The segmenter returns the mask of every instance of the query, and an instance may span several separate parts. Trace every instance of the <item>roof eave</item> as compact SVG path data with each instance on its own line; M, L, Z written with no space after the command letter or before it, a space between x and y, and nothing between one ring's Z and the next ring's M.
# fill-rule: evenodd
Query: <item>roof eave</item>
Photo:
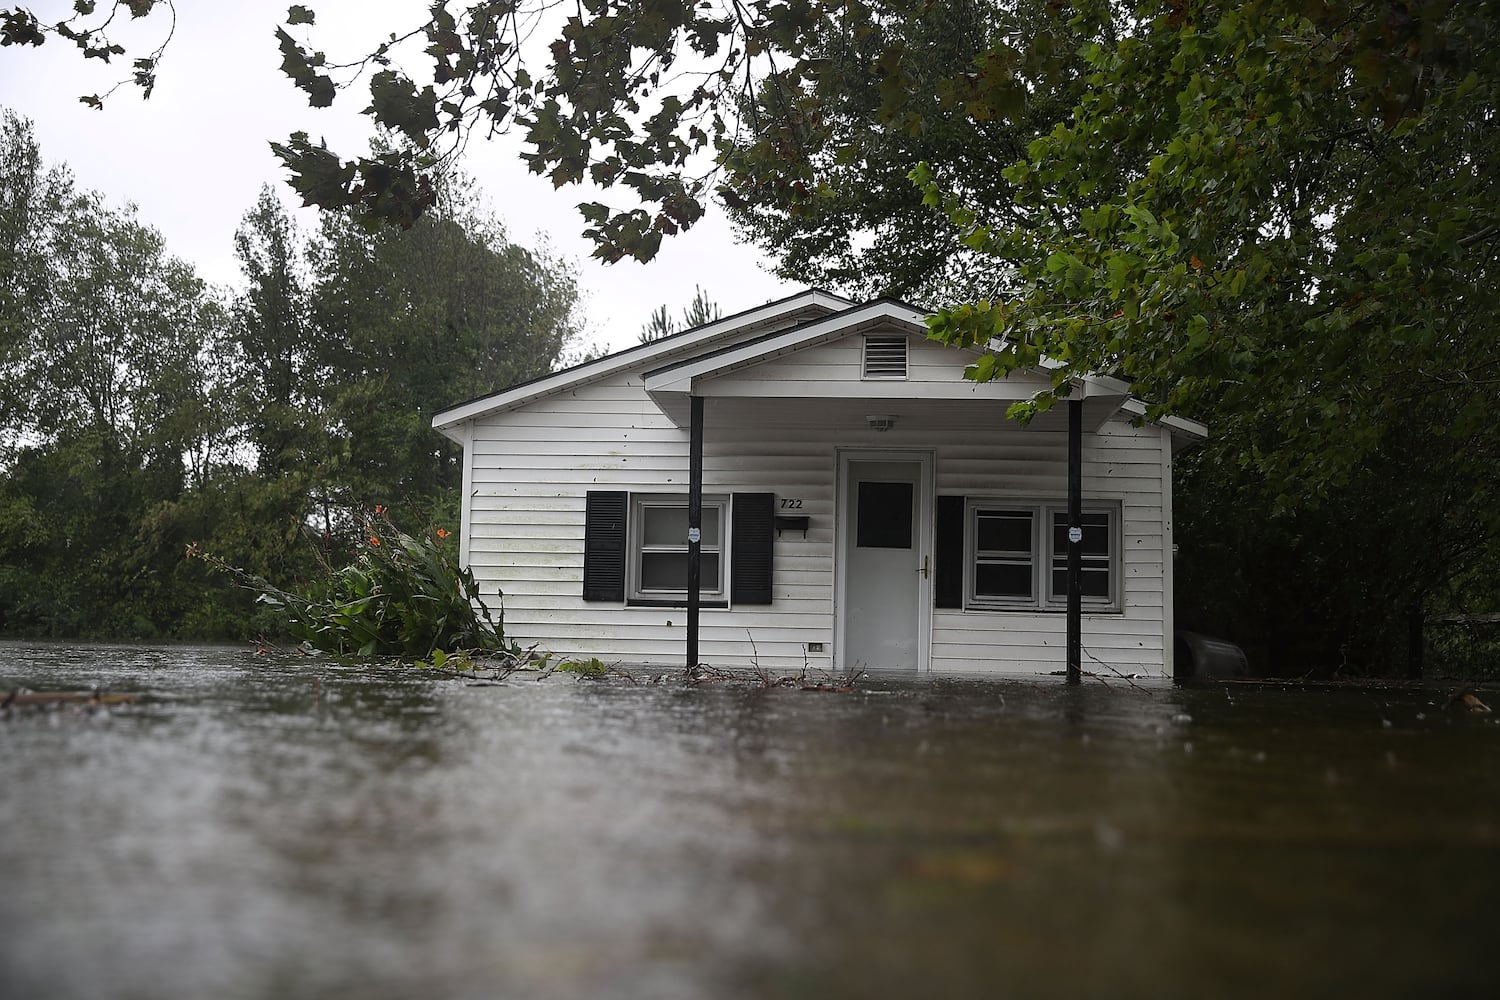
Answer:
M542 397L571 389L634 368L649 365L652 361L690 352L694 348L748 328L774 323L778 319L806 309L826 309L825 316L850 308L854 302L820 289L810 289L690 330L618 352L438 411L432 418L432 426L451 440L461 440L452 429L462 424L499 412L517 408Z

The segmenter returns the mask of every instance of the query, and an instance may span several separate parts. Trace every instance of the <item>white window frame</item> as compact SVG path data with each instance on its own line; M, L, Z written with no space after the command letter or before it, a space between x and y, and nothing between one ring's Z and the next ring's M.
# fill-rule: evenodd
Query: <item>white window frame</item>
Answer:
M1054 547L1052 524L1055 515L1067 516L1067 502L1048 499L992 497L968 497L964 506L964 608L973 611L1066 611L1066 595L1051 594L1053 561L1066 558L1065 547L1060 550ZM977 523L980 512L1026 512L1032 517L1031 564L1031 595L1027 597L1009 597L977 594ZM1119 501L1093 500L1083 504L1083 515L1106 516L1109 541L1107 560L1109 572L1109 595L1105 597L1083 596L1083 608L1091 612L1118 612L1123 611L1122 506ZM1006 553L998 558L1017 559L1016 554ZM1100 557L1089 557L1097 563Z
M689 505L687 494L632 494L630 499L627 559L627 602L641 604L668 602L681 603L687 600L686 586L680 589L645 589L642 585L643 555L652 552L687 552L689 542L685 536L678 544L646 546L644 540L645 509L649 507L679 508L685 511ZM728 495L703 495L702 506L705 516L710 509L718 510L719 537L716 545L700 544L700 550L704 555L713 554L718 555L718 573L716 578L700 578L700 597L717 602L726 600L729 575L730 499Z

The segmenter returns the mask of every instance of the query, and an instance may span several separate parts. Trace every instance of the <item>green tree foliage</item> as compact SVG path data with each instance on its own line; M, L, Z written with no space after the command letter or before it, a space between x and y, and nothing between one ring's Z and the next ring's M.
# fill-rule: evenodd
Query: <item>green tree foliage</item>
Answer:
M258 471L270 479L304 467L310 456L309 439L320 429L308 426L305 415L315 399L315 387L321 379L311 321L309 275L305 243L274 189L266 185L234 236L235 252L245 280L245 288L234 304L236 367L239 373L237 411L246 415L245 435L255 451Z
M1500 230L1495 174L1484 167L1496 154L1497 27L1493 10L1434 2L1414 16L1391 4L1264 4L1165 4L1113 45L1090 45L1088 87L1069 121L1031 145L1028 158L1007 170L1031 224L995 227L921 171L931 200L944 202L970 244L1018 269L1015 295L941 313L934 329L955 343L983 344L1003 334L1006 346L980 367L979 376L1032 365L1043 355L1063 361L1056 382L1087 371L1122 375L1163 412L1214 402L1222 417L1238 413L1248 459L1292 491L1341 482L1378 445L1381 433L1440 392L1453 398L1457 434L1475 431L1487 388L1469 375L1495 366L1494 297L1484 294Z
M311 251L317 278L311 296L326 378L321 401L333 453L334 478L342 485L336 504L352 511L382 503L402 509L427 510L460 485L459 449L432 432L429 415L439 407L552 371L578 332L576 279L545 251L531 251L507 242L503 227L457 179L442 188L435 208L408 229L383 228L370 232L348 213L327 213Z
M190 553L232 577L283 620L293 637L313 648L343 657L397 656L416 660L424 666L471 668L470 654L520 656L523 650L504 637L503 626L480 597L479 588L471 572L459 564L455 543L445 541L450 533L438 527L417 538L396 528L381 508L363 520L358 553L352 561L340 567L325 564L315 583L295 593L194 549Z
M200 468L188 459L205 451L200 428L209 425L205 357L223 333L223 309L190 267L166 253L158 233L136 220L134 209L110 209L95 195L76 192L64 170L44 170L28 123L6 115L0 201L24 210L7 219L8 268L16 276L6 318L7 346L0 397L11 435L0 461L6 475L0 494L0 627L53 634L155 634L162 619L183 610L172 584L181 541L163 529L160 512L198 484L192 477Z
M761 81L753 96L742 102L746 118L760 126L724 152L725 176L720 191L740 234L757 242L776 262L777 275L866 297L889 295L927 303L993 296L1008 283L1010 268L965 244L952 226L935 225L932 211L908 175L917 162L930 162L943 180L985 208L992 222L1027 223L1004 171L1025 155L1029 144L1069 117L1084 68L1076 50L1090 39L1084 29L1053 15L1050 5L1025 1L963 0L940 4L887 2L823 5L804 62Z
M75 190L66 170L45 168L27 122L6 114L0 147L5 348L0 357L0 409L7 417L0 459L0 635L236 638L271 624L250 598L183 553L192 542L265 579L296 589L357 558L367 546L361 525L374 506L398 501L406 524L438 518L457 528L456 457L430 429L429 414L440 405L546 372L558 362L576 332L574 279L549 254L519 249L461 187L409 230L368 233L346 217L328 217L316 238L305 240L271 191L263 191L234 238L246 282L226 305L136 217L134 208L112 209L95 194Z
M664 337L670 336L677 332L676 322L671 317L667 306L663 304L653 311L648 320L643 326L638 338L641 344L651 343Z
M639 334L640 344L649 343L682 330L689 330L715 321L721 317L722 312L718 305L712 301L701 287L695 285L694 298L683 311L681 328L671 317L665 304L655 309Z
M1216 435L1183 497L1184 525L1208 547L1230 545L1250 578L1228 591L1267 622L1281 615L1374 663L1387 657L1407 605L1459 599L1450 586L1488 566L1478 599L1496 590L1497 482L1492 457L1500 446L1490 415L1500 403L1500 342L1494 276L1500 244L1500 190L1491 165L1500 153L1500 13L1493 4L1288 3L1145 5L1136 19L1091 31L1102 38L1084 50L1090 73L1070 118L1030 145L1026 158L1006 170L1028 224L998 224L926 168L915 173L973 248L1016 270L1011 295L942 310L933 330L953 344L1004 343L975 366L980 379L1056 358L1055 386L1084 371L1117 374L1162 412L1189 412L1210 420ZM1022 417L1053 402L1049 393L1016 409ZM1292 597L1304 584L1318 591L1302 604Z
M403 141L348 159L300 131L273 146L292 174L292 184L309 205L357 209L363 217L408 226L439 202L439 178L472 128L487 132L515 129L525 137L528 168L559 186L588 180L605 189L623 189L628 204L620 208L594 200L579 205L597 256L608 261L653 258L663 238L693 226L712 192L715 172L707 156L741 141L737 101L766 72L793 80L811 69L806 55L810 33L825 22L825 5L814 0L618 0L583 4L565 16L548 0L432 3L408 30L399 28L373 50L342 62L317 47L314 6L292 5L277 36L282 70L316 107L327 107L342 90L358 87L368 94L367 112L377 128ZM161 0L118 0L80 5L69 19L48 25L24 7L0 12L0 45L40 45L55 37L74 42L88 59L129 55L108 33L117 16L143 17L171 6ZM133 82L149 93L160 57L160 48L134 61ZM83 95L84 102L98 107L107 96ZM559 27L551 40L537 26Z
M684 329L692 329L718 320L723 315L720 307L708 297L707 293L699 286L695 285L695 294L688 306L684 309L683 316Z

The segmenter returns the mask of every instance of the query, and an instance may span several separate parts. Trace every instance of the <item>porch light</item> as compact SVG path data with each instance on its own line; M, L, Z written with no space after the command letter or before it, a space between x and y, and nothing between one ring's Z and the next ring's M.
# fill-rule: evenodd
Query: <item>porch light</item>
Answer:
M895 415L867 415L866 420L870 429L879 432L884 432L890 430L894 425L897 419Z

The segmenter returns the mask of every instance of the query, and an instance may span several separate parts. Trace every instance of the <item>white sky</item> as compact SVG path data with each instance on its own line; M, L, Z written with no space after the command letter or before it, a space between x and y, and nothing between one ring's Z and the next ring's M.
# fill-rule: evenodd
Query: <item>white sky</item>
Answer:
M129 55L109 66L85 59L68 41L54 38L38 49L0 48L0 104L32 120L45 161L68 163L81 187L101 191L111 204L135 201L142 221L161 230L170 252L194 263L206 281L239 285L232 235L264 183L275 183L304 232L314 231L316 210L301 208L268 144L301 129L348 158L367 149L370 119L358 113L369 101L362 83L339 97L332 109L312 109L279 69L281 59L273 33L286 14L286 0L177 0L177 26L148 102L133 85L122 86L99 112L78 103L79 95L101 93L129 73L129 59L146 55L163 36L169 23L162 14L114 33ZM632 345L652 310L664 303L678 317L700 284L727 315L785 295L795 290L769 275L759 251L735 243L727 221L715 206L689 233L666 239L656 260L645 266L629 260L608 266L592 259L574 204L595 198L623 207L625 196L573 187L554 192L549 182L525 172L518 139L500 137L493 141L471 140L462 167L477 180L514 242L533 247L544 236L562 256L576 262L590 339L613 350ZM319 17L310 39L333 59L368 51L379 37L417 24L428 4L423 0L325 0L309 4ZM25 5L46 24L70 13L72 0L37 0Z

